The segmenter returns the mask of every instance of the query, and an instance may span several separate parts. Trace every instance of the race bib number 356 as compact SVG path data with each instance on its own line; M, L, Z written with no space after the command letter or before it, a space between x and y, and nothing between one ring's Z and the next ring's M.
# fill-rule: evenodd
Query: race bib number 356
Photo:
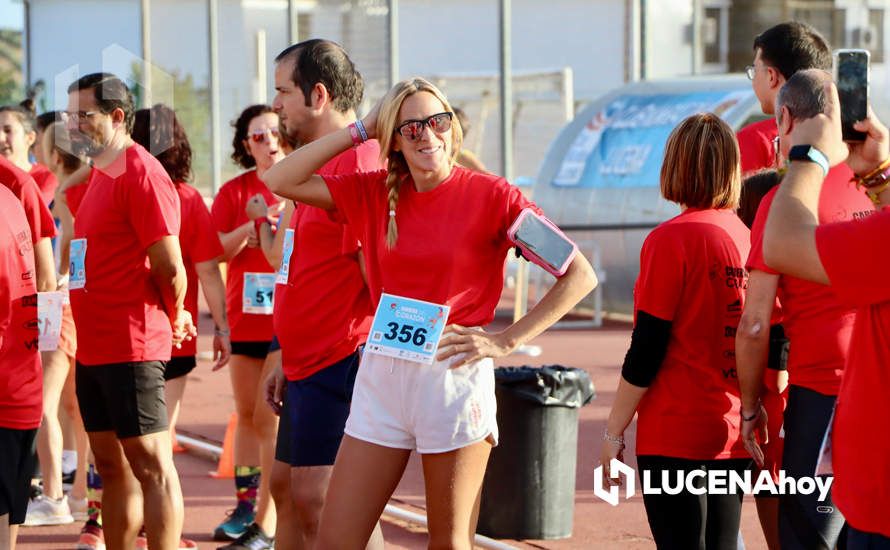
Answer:
M273 314L273 298L276 274L272 273L248 273L244 273L244 280L242 300L242 312L247 313L269 315Z
M428 364L432 364L449 314L448 306L387 294L383 294L377 308L365 350L366 352Z

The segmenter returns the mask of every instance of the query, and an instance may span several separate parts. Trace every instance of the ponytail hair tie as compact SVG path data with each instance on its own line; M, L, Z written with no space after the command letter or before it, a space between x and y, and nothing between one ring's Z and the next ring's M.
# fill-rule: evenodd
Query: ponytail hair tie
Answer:
M394 218L396 215L396 211L394 210L390 210L389 212L389 216L392 218Z

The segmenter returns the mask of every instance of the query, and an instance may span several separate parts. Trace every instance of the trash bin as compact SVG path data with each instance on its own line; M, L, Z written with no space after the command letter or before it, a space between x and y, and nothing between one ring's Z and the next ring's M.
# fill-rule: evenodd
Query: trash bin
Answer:
M493 448L484 479L477 532L493 538L530 539L555 539L571 537L574 502L579 408L594 398L594 387L587 373L580 369L554 365L539 367L508 367L495 369L497 408L497 420L500 434L499 445Z

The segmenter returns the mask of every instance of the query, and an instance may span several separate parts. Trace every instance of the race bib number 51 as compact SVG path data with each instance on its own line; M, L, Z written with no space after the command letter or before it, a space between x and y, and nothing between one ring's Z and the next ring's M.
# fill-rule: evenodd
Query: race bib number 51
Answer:
M451 308L447 306L383 293L374 318L365 350L366 352L428 364L432 364Z
M269 315L273 314L273 298L276 275L273 273L251 273L249 272L244 274L244 280L242 300L242 312L245 313Z

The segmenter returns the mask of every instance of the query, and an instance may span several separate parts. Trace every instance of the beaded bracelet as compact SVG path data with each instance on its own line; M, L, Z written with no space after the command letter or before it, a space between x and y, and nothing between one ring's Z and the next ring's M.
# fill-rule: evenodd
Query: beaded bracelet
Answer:
M607 429L604 429L603 440L612 443L624 446L625 440L623 435L618 436L614 436L609 434Z
M854 181L859 188L864 188L869 189L883 185L890 180L890 158L888 158L872 171L864 176L854 176L851 181Z
M357 119L355 122L355 125L359 132L363 143L369 139L367 132L361 119Z

